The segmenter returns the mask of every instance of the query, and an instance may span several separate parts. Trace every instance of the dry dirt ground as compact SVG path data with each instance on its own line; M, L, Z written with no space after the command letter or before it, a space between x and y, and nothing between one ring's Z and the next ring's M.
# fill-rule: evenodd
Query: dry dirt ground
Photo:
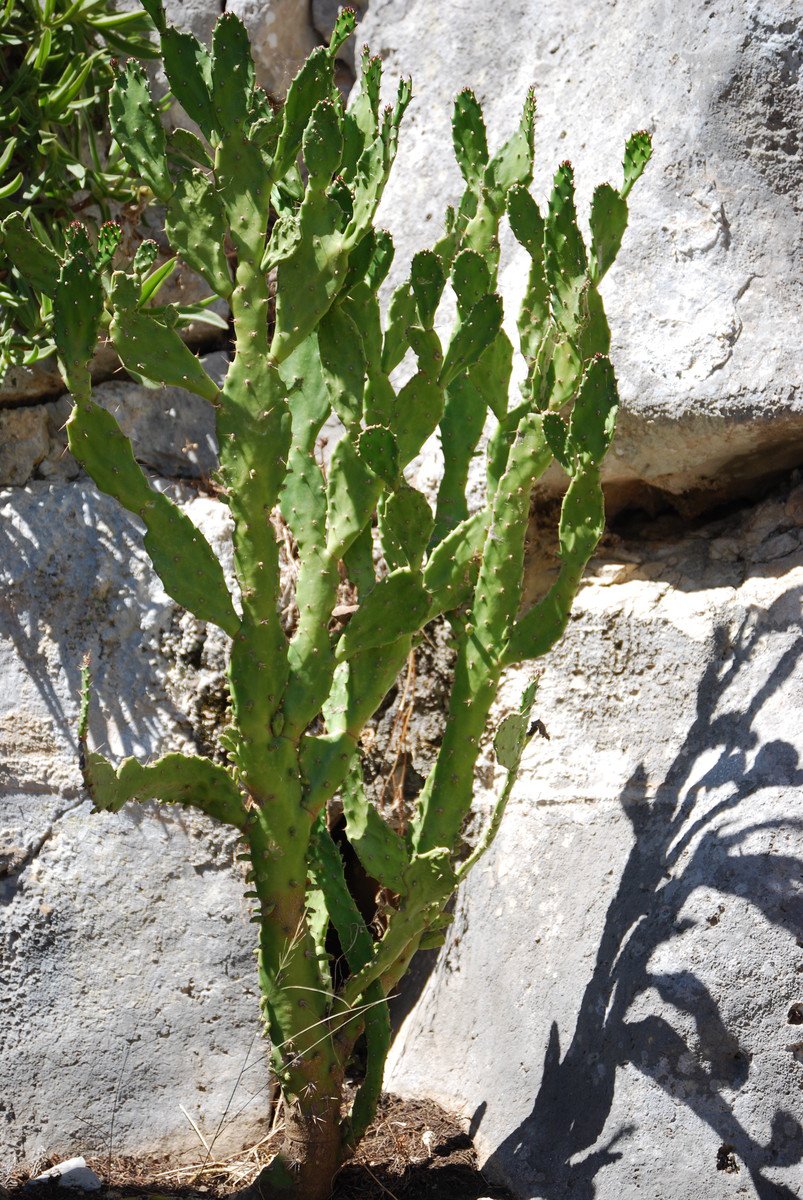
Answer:
M479 1171L472 1141L455 1120L432 1101L405 1101L393 1096L383 1096L376 1119L363 1140L356 1158L343 1169L336 1182L334 1200L511 1200L510 1193L491 1184ZM248 1184L271 1154L268 1138L260 1146L224 1162L203 1161L178 1171L165 1161L89 1158L88 1164L104 1182L103 1190L83 1193L64 1188L53 1182L32 1184L22 1175L10 1179L8 1190L0 1188L0 1196L18 1197L24 1192L24 1200L68 1200L86 1196L88 1200L217 1200ZM42 1162L40 1172L55 1163Z

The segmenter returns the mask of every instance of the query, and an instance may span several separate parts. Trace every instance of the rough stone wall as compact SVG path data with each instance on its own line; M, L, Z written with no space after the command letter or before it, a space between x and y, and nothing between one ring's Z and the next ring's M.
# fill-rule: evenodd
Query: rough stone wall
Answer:
M552 738L532 743L499 844L462 891L453 932L395 1047L389 1085L407 1094L431 1094L470 1119L489 1171L511 1182L520 1197L750 1196L787 1198L803 1192L799 1111L803 1045L792 1022L800 1002L800 829L793 802L799 775L801 491L793 470L803 462L799 377L800 10L793 0L731 0L635 5L613 0L564 5L369 0L358 35L384 56L388 74L412 73L416 89L381 217L395 235L399 274L416 248L433 243L460 182L448 145L451 96L469 82L485 105L493 143L514 126L527 85L539 91L537 195L562 157L574 160L583 205L598 180L616 177L625 134L645 124L653 131L657 155L631 203L631 230L605 289L624 410L606 485L618 522L593 566L565 643L546 661L539 710ZM173 607L150 570L136 522L95 491L65 450L63 427L69 405L53 375L5 381L0 417L0 991L0 1164L33 1164L41 1154L120 1152L195 1157L200 1145L180 1105L222 1151L260 1136L268 1081L257 1025L253 944L231 842L200 819L146 807L94 819L81 789L74 744L80 659L92 652L97 697L92 734L114 755L188 748L211 754L225 704L223 639ZM210 413L196 399L171 390L143 391L102 362L97 398L114 410L158 484L173 489L225 556L227 516L206 485L216 454ZM437 743L443 698L443 647L435 634L416 675L380 716L370 762L372 795L411 797ZM255 37L262 81L279 92L311 45L327 36L337 5L232 2ZM220 4L167 4L173 18L207 37ZM503 289L511 314L523 285L523 264L506 241ZM555 565L538 554L543 497L534 522L529 588L535 595ZM494 762L484 756L477 808L490 804ZM518 699L526 672L510 677L499 710ZM344 51L342 86L350 85L354 46ZM419 479L438 476L436 446ZM716 518L717 506L737 499L744 508Z

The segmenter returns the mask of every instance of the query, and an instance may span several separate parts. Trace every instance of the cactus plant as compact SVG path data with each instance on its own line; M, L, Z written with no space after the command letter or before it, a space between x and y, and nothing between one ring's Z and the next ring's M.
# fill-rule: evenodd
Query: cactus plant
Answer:
M466 190L434 249L417 254L383 316L378 296L394 255L391 237L373 225L411 91L403 80L394 106L380 109L380 62L365 52L357 98L344 109L333 80L334 54L355 25L352 12L341 12L330 45L314 50L276 113L256 84L246 34L234 14L220 16L210 50L167 24L160 0L143 0L158 30L169 85L204 136L165 137L140 68L131 62L121 72L111 95L111 122L130 165L165 204L173 246L231 306L235 348L225 381L219 389L178 337L172 308L156 306L146 249L124 270L110 270L108 249L74 228L62 261L14 216L4 224L5 248L22 274L52 299L59 363L75 405L68 426L70 448L98 485L144 521L146 550L170 597L230 636L231 725L225 733L226 765L173 753L147 766L129 758L116 766L87 746L88 672L80 726L83 772L96 810L111 812L134 800L191 805L234 828L241 840L258 932L258 969L264 1026L285 1104L286 1143L258 1180L260 1196L323 1197L376 1111L389 1039L388 996L418 948L442 943L448 923L447 900L498 828L527 739L535 686L496 733L496 754L508 777L486 833L466 862L455 853L474 793L475 767L503 670L546 653L562 634L582 573L604 527L600 466L613 434L617 397L599 281L617 252L627 220L627 195L650 155L649 135L638 133L626 145L624 183L593 195L590 253L577 226L571 166L562 164L543 215L527 189L532 179L534 98L528 95L520 127L491 158L479 104L468 90L454 102L454 145ZM232 596L212 548L176 505L149 484L113 416L92 401L88 359L105 335L135 378L185 387L214 406L220 450L220 489L231 514L237 590ZM394 828L366 798L359 739L430 621L449 620L457 650L443 742L406 832ZM534 484L554 460L568 477L559 526L560 571L546 595L529 612L521 612L525 538ZM496 289L500 224L505 215L531 262L518 329L527 369L519 399L508 399L513 352ZM297 625L287 636L278 614L279 558L271 514L278 506L298 546ZM351 894L329 815L334 797L341 798L347 840L377 889L377 920L366 920ZM404 472L437 430L445 468L434 508ZM487 431L485 506L468 511L467 473ZM360 1037L364 1037L364 1076L349 1107L344 1104L344 1079ZM344 428L325 469L315 452L318 435L333 412ZM445 339L436 319L447 285L457 301L454 328ZM332 620L344 576L357 600L347 620ZM393 371L408 354L414 369L402 386ZM333 943L345 959L332 968Z

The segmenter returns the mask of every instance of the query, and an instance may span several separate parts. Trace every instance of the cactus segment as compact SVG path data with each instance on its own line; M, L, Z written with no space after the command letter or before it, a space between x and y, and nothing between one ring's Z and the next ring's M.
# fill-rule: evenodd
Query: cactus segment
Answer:
M348 841L356 852L368 876L395 893L402 895L406 889L405 871L409 865L409 855L404 840L388 824L368 800L365 791L361 762L356 758L341 792Z
M603 183L595 189L591 205L590 222L592 236L590 269L592 277L596 283L604 276L618 253L628 220L628 209L626 200L609 184Z
M343 559L349 579L357 589L359 598L363 600L373 587L376 581L375 569L373 559L373 540L370 525L364 528L344 553Z
M362 153L375 139L379 132L379 109L382 66L380 56L371 57L367 47L363 50L359 88L352 92L344 122L344 146L343 163L341 172L345 181L350 182Z
M334 449L327 484L327 504L329 517L327 532L327 554L334 561L342 557L370 520L382 490L382 480L369 469L349 438L343 438Z
M420 574L415 574L408 568L401 568L379 580L353 616L340 638L335 653L336 659L340 662L372 648L386 645L422 626L431 607L431 597L424 587Z
M457 869L458 879L462 880L489 848L496 836L518 775L521 760L524 750L530 739L530 719L539 681L537 676L525 689L518 711L509 714L501 721L494 738L494 747L497 760L507 773L503 789L495 805L489 822L473 851Z
M489 294L481 298L472 308L466 319L459 326L449 346L438 380L441 386L446 387L481 356L497 335L501 327L503 313L501 296L495 294Z
M482 110L473 92L469 89L464 89L455 97L452 125L453 144L456 159L467 186L478 192L482 185L489 158L486 130Z
M329 917L337 932L344 955L351 969L358 970L369 962L373 954L373 940L350 892L345 877L342 857L326 826L323 814L316 823L310 845L311 853L311 874L315 884L323 893Z
M165 496L152 488L134 458L131 446L112 414L90 401L83 401L76 396L76 407L67 424L70 449L101 490L114 497L127 509L142 520L146 527L144 546L167 593L201 620L211 621L233 637L239 625L219 562L205 538L187 516Z
M587 562L604 528L604 500L598 480L588 475L580 475L573 479L564 499L561 522L562 528L561 541L563 561L557 578L544 598L530 609L515 625L503 655L503 664L508 665L540 657L552 648L565 630L575 596ZM569 515L588 523L583 530L569 524ZM564 524L563 510L568 515Z
M622 198L626 200L632 188L641 176L652 155L652 143L650 134L646 131L642 130L634 133L629 137L626 145L623 163L623 185L620 193Z
M435 541L440 541L468 515L466 492L470 465L486 422L487 408L485 399L475 386L470 373L458 378L448 389L445 408L440 424L440 439L444 463L443 473L438 492L436 510Z
M477 303L491 290L492 282L490 269L484 257L477 251L467 248L457 255L452 266L451 283L457 300L458 312L461 318L466 318Z
M394 292L389 304L387 322L382 350L381 367L386 374L390 374L401 362L408 348L407 329L415 321L416 303L411 284L407 282L399 286Z
M420 569L434 525L434 519L429 503L423 495L402 481L401 485L384 499L379 516L379 526L384 557L391 571L408 566L414 570Z
M530 89L526 96L521 119L518 129L494 156L488 166L485 176L485 187L493 199L495 207L501 211L506 196L510 188L515 185L529 186L533 178L534 132L536 105L534 89Z
M85 252L80 251L68 258L61 269L53 300L54 338L68 385L74 391L83 392L82 384L77 381L87 374L86 365L96 348L103 309L103 292L99 275Z
M567 332L572 333L581 320L581 304L588 287L587 276L588 262L585 247L577 223L574 195L574 181L572 166L567 162L560 166L555 176L545 228L544 245L553 311L558 322Z
M429 557L423 575L425 588L432 594L432 604L428 620L434 619L439 613L452 611L467 601L473 590L479 565L479 551L488 531L488 514L485 509L473 514L458 525L436 545Z
M398 445L400 466L404 468L417 455L428 438L434 432L442 418L445 403L443 389L437 381L439 369L443 358L440 341L434 331L411 326L408 329L408 339L417 357L418 370L399 392L392 407L393 417Z
M420 322L424 329L429 330L433 328L435 315L442 295L446 280L442 263L436 254L425 250L417 253L412 260L410 281L418 312Z
M364 1135L375 1116L382 1089L385 1065L392 1038L391 1022L387 1004L382 1003L385 993L384 981L377 981L365 990L365 1010L362 1018L365 1029L366 1059L362 1082L357 1091L348 1120L345 1138L347 1145L355 1146Z
M248 825L248 815L238 788L227 770L208 759L172 753L145 767L134 758L125 758L117 769L99 753L87 753L84 777L96 811L118 812L127 801L143 802L154 800L194 807L221 822L242 830Z
M564 418L557 413L549 412L544 414L543 421L543 427L545 436L551 451L557 461L567 473L571 473L573 466L573 459L568 444L568 427Z
M305 916L314 946L320 977L320 986L331 992L333 983L329 966L329 956L325 946L330 924L329 914L323 892L315 886L308 886L306 896Z
M153 23L159 33L163 33L167 27L166 19L162 0L141 0L142 6L146 11Z
M226 227L225 215L216 191L208 176L196 168L189 173L181 173L166 211L166 230L173 244L191 267L203 276L217 295L227 298L231 293L233 285L224 246Z
M39 240L28 228L22 214L14 212L2 223L2 239L0 243L3 252L35 290L50 297L54 296L58 282L61 263L56 254Z
M518 711L507 715L500 724L494 738L494 747L498 763L509 772L517 772L525 746L530 738L528 732L530 721L530 716L534 702L538 684L537 677L526 688Z
M340 48L356 29L356 14L353 8L345 7L338 11L330 37L328 52L330 58L335 59Z
M168 133L167 144L168 158L174 160L178 166L184 169L190 169L195 165L211 171L213 167L213 162L201 140L191 131L181 128L177 128Z
M241 20L233 12L224 11L218 19L213 30L211 73L211 89L216 128L223 135L244 126L249 116L250 102L254 84L254 68L247 32Z
M495 659L520 606L524 559L524 541L529 518L530 498L534 482L549 466L552 456L543 432L543 420L540 415L529 413L523 417L510 450L506 469L494 496L492 518L484 548L471 616L474 631L472 639L488 662Z
M373 425L364 430L358 438L357 447L360 458L370 471L389 487L393 487L398 477L399 469L399 451L396 437L385 426Z
M604 530L604 501L599 474L599 462L612 437L617 401L613 371L610 361L601 357L593 361L584 378L576 407L578 414L576 421L573 414L566 441L567 453L574 455L574 473L562 503L559 531L560 553L562 563L558 577L544 598L515 623L503 654L505 665L542 656L552 647L565 629L572 603L585 567Z
M517 185L510 189L507 200L507 210L512 232L531 258L531 262L527 285L518 320L521 350L531 368L536 365L536 361L543 344L550 316L549 293L544 264L544 221L535 201L526 189Z
M216 120L212 97L212 58L208 50L190 33L179 30L173 26L166 26L161 31L161 49L164 66L172 94L210 143L216 141Z
M609 447L613 436L618 405L618 396L613 368L609 358L598 355L590 363L584 376L571 414L567 442L568 447L582 465L590 463L598 467Z
M158 244L152 239L146 239L140 243L132 261L131 270L132 277L141 283L146 275L153 267L158 257L159 251Z
M282 127L274 160L274 179L281 179L292 167L301 148L303 135L314 109L319 102L331 99L332 83L332 62L325 47L318 47L312 52L291 83L282 110Z
M318 328L318 339L323 376L332 408L347 430L354 431L358 428L362 414L366 369L361 337L359 331L348 313L340 305L334 304L322 318Z
M98 268L101 269L109 264L118 248L122 235L121 226L115 221L107 221L102 224L98 232L97 259Z
M346 960L351 970L356 971L368 963L373 953L373 940L351 895L345 877L342 858L322 819L317 822L312 839L312 874L323 895L328 913L335 928ZM391 1031L388 1009L380 983L376 981L366 992L364 1013L349 1022L347 1006L341 1014L337 1009L333 1015L333 1026L341 1037L349 1031L355 1040L360 1027L364 1025L367 1058L364 1076L353 1105L347 1135L356 1140L361 1137L373 1116L381 1087L384 1065L390 1045Z
M109 330L110 336L122 362L131 373L151 381L184 388L213 403L218 399L219 389L202 367L198 358L189 350L176 331L150 311L136 308L138 298L132 295L129 278L118 273L112 278L113 298L115 307Z
M340 206L324 189L327 180L322 176L311 174L297 218L299 237L289 254L278 266L278 294L276 308L276 328L270 354L279 363L307 337L327 311L344 281L347 265L345 249L346 236L340 230ZM317 128L330 119L323 112L334 112L331 106L317 111Z
M319 189L327 186L340 165L343 149L341 116L338 108L328 99L316 104L304 133L302 141L303 156L310 178Z
M109 113L112 132L126 161L160 200L167 201L174 189L167 168L166 135L150 93L147 76L137 62L130 60L119 74L110 92Z

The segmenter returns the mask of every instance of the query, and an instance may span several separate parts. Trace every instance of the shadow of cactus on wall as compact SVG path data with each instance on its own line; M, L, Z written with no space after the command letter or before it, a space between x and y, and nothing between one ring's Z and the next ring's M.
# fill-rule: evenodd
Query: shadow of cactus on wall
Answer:
M801 655L801 643L787 640L747 705L730 693L767 630L793 635L799 589L759 614L747 616L736 637L722 625L717 632L718 649L698 688L696 716L680 749L652 799L648 799L645 769L637 767L623 791L622 804L636 837L608 910L592 976L581 999L571 1041L562 1049L557 1022L552 1023L540 1084L530 1113L494 1152L487 1167L491 1175L526 1177L532 1181L526 1196L546 1200L594 1200L601 1172L619 1159L628 1159L628 1142L637 1127L629 1122L608 1130L619 1072L631 1066L681 1104L686 1105L722 1140L710 1170L748 1174L759 1200L794 1200L796 1192L771 1178L771 1169L803 1162L803 1130L798 1115L777 1106L767 1141L759 1141L735 1112L739 1090L749 1085L751 1069L750 1034L729 1029L720 998L691 969L663 970L652 963L674 938L714 936L730 902L747 903L769 922L798 940L803 926L802 857L766 849L756 838L784 830L794 838L803 830L803 818L791 815L751 822L748 809L751 798L764 789L800 787L803 775L796 748L782 739L762 743L755 727L764 707L793 674ZM700 888L713 889L721 899L704 932L686 913L687 901ZM682 1035L671 1021L656 1012L641 1017L651 992L676 1013L679 1025L694 1026L693 1036ZM692 960L687 947L676 956L685 964ZM484 1114L480 1105L473 1124L475 1133Z

